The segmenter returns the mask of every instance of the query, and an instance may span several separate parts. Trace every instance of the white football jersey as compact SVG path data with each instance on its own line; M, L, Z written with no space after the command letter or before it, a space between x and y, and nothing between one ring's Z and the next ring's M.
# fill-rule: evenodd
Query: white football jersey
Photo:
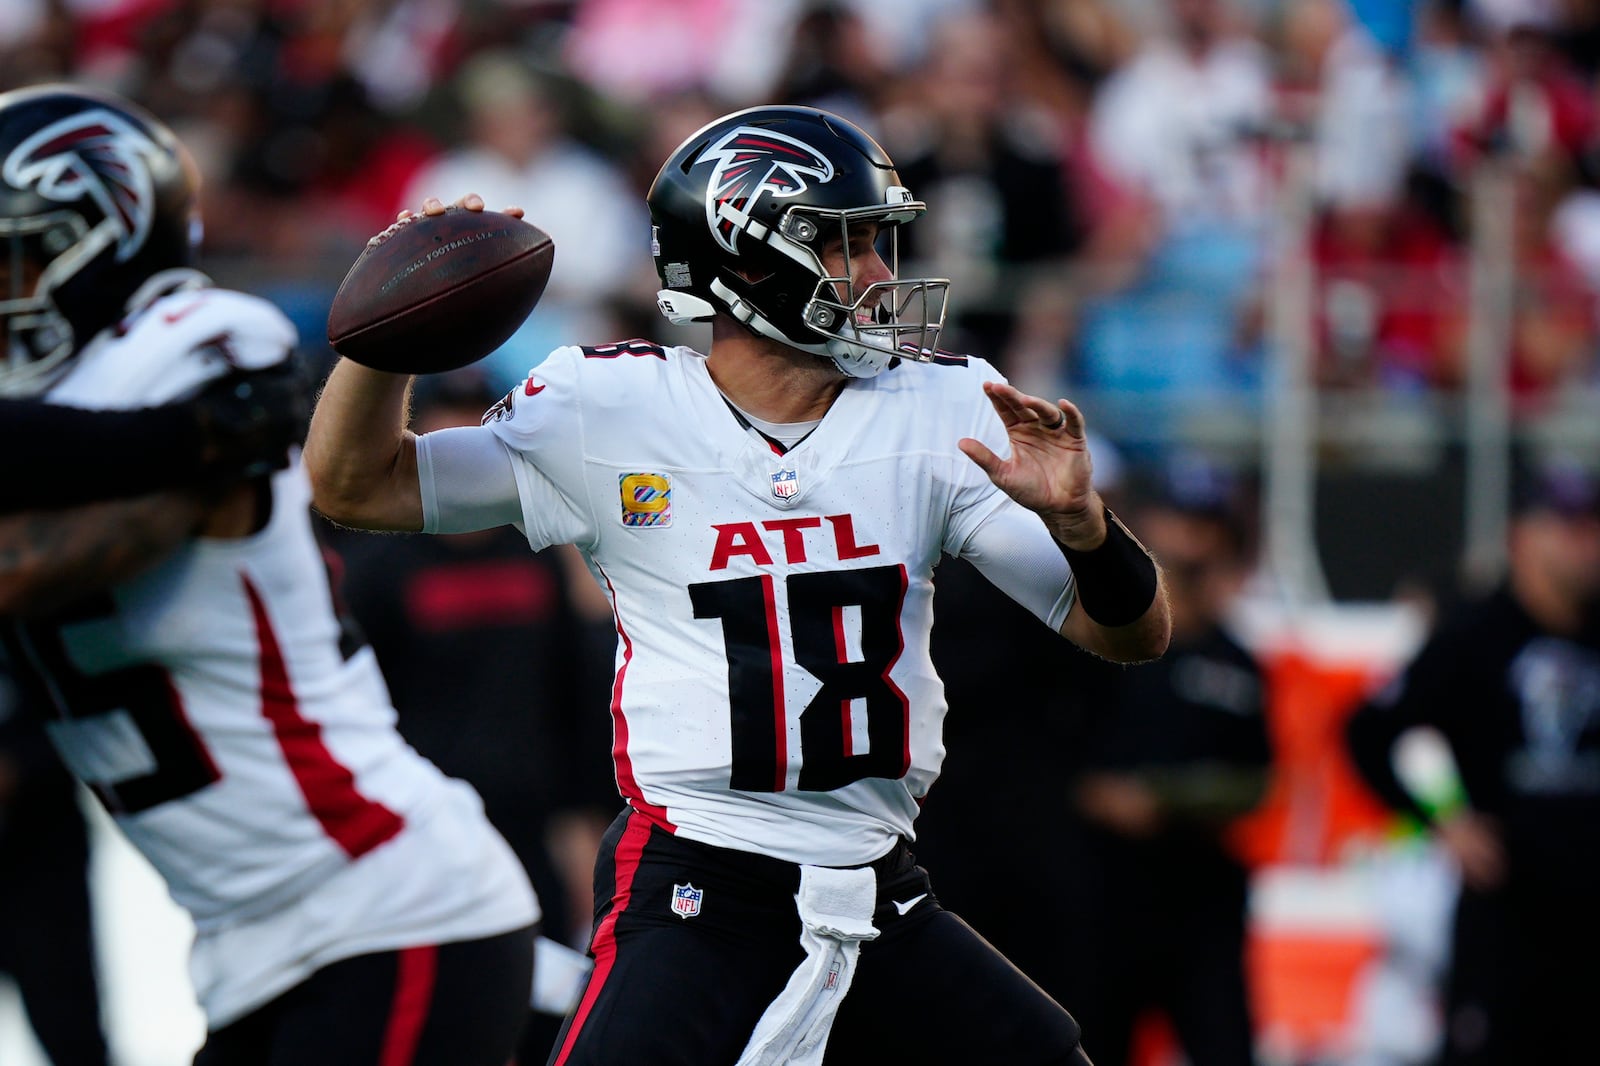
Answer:
M684 837L803 863L842 866L871 861L906 835L943 761L944 696L929 656L934 567L944 551L960 556L977 528L1005 508L1021 511L955 445L961 437L975 437L1004 455L1007 437L980 385L999 376L982 360L940 356L938 364L903 363L872 379L851 381L810 436L783 454L750 430L726 403L696 352L635 342L594 348L560 348L490 413L488 425L511 450L527 537L534 548L565 542L577 544L612 601L620 640L612 708L618 788L632 805ZM1023 534L1045 538L1044 555L1058 564L1047 622L1058 628L1072 602L1071 578L1042 523L1024 511Z
M447 778L403 741L374 655L343 631L309 513L310 487L298 463L271 477L271 518L260 532L240 539L188 541L147 571L49 623L18 626L12 637L22 666L37 676L61 714L50 730L65 761L103 800L120 827L163 876L174 899L193 916L198 934L191 966L212 1028L250 1011L334 960L368 952L499 934L534 922L538 909L519 864L485 817L473 790ZM220 289L169 295L87 347L47 399L96 409L139 406L174 399L234 365L258 368L284 359L295 340L292 325L259 299Z

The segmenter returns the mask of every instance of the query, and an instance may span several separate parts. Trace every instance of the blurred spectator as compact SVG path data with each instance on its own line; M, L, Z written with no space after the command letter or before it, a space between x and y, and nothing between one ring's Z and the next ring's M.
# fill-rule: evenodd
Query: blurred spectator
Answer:
M607 335L612 302L631 293L647 298L655 292L652 284L633 293L648 271L649 219L638 196L630 191L625 173L572 136L567 127L571 88L533 70L517 52L495 50L478 53L463 65L452 86L464 114L465 142L423 167L414 177L398 206L415 210L428 195L448 202L470 190L480 193L491 210L513 205L524 207L527 219L553 236L556 249L555 267L537 313L485 364L500 389L520 380L568 335L581 334Z
M786 59L772 95L775 102L809 105L838 114L866 128L876 124L872 108L882 94L887 69L878 42L864 19L841 0L820 0L803 13L796 24Z
M1311 93L1304 114L1291 107L1286 118L1307 124L1315 141L1314 191L1321 202L1340 208L1360 209L1394 204L1399 201L1412 152L1410 84L1394 60L1363 27L1349 16L1345 0L1294 0L1285 10L1285 67L1300 66L1305 82L1298 87Z
M1435 173L1444 173L1451 163L1453 131L1464 124L1482 100L1489 68L1480 42L1476 39L1473 22L1464 14L1460 0L1429 0L1419 15L1418 35L1408 58L1407 71L1412 84L1413 116L1413 140L1422 166Z
M1468 158L1482 152L1501 152L1524 162L1553 154L1574 159L1587 144L1595 129L1595 106L1589 88L1559 50L1556 37L1560 24L1554 3L1549 0L1480 0L1479 4L1493 29L1489 79L1479 108L1457 132L1459 148Z
M914 109L900 114L888 143L902 179L915 195L936 209L929 214L929 228L907 227L900 247L903 257L930 264L933 273L950 276L959 288L961 312L953 321L962 331L961 347L997 359L1008 339L1021 268L1062 261L1081 241L1080 226L1073 213L1059 130L1040 107L1017 94L1014 73L1018 50L1004 23L990 15L969 15L947 20L938 27L927 66L915 78L921 90Z
M1526 476L1510 533L1508 578L1492 595L1449 613L1403 675L1348 723L1349 748L1362 774L1386 803L1430 826L1460 867L1462 886L1455 917L1454 952L1446 993L1444 1064L1584 1063L1594 1057L1588 1013L1600 992L1600 976L1593 964L1600 944L1600 681L1600 487L1590 475L1573 467L1551 466ZM1437 812L1408 790L1393 766L1393 752L1406 733L1430 725L1447 739L1465 792L1465 806Z
M1321 385L1347 387L1381 386L1402 391L1458 385L1463 371L1466 319L1462 310L1467 284L1465 255L1427 211L1410 196L1394 202L1359 202L1330 206L1318 221L1311 245L1317 272L1316 336L1318 347L1317 379Z
M1167 0L1169 32L1153 38L1102 87L1092 110L1089 144L1122 198L1112 214L1141 218L1143 250L1129 289L1091 306L1085 315L1076 375L1080 383L1099 388L1195 400L1203 395L1254 387L1257 373L1240 326L1260 263L1263 228L1274 204L1262 136L1271 131L1272 99L1268 58L1256 41L1234 29L1228 0Z
M464 142L417 172L396 208L416 208L428 195L448 202L470 190L480 193L493 210L508 205L523 206L530 221L549 232L556 242L557 260L540 313L547 313L553 304L582 312L622 289L648 254L649 224L642 208L614 166L577 142L564 127L563 104L549 81L539 77L513 52L483 52L468 60L452 85L464 113Z
M606 93L639 102L652 97L708 87L720 63L735 54L743 64L770 67L777 62L787 33L772 33L763 40L744 42L758 47L754 55L746 49L730 49L730 40L752 16L752 8L784 9L783 2L751 4L733 0L680 0L668 5L651 0L583 0L578 4L564 55L568 66Z
M374 649L394 699L401 734L445 773L470 782L484 799L486 813L523 862L544 906L544 933L563 944L584 942L592 908L589 880L598 840L619 805L609 766L608 686L614 642L608 606L573 554L561 549L532 554L515 528L504 528L450 536L341 537L336 546L345 566L344 589L350 607ZM484 409L499 398L477 366L419 381L415 431L478 424Z
M1515 175L1512 255L1515 266L1515 310L1508 382L1516 398L1529 403L1547 399L1565 385L1575 382L1592 370L1597 340L1595 291L1584 276L1575 257L1600 242L1600 216L1561 214L1575 192L1573 162L1564 155L1552 154L1528 162Z
M1147 1010L1166 1014L1192 1066L1247 1066L1254 1058L1243 962L1248 874L1223 840L1226 827L1264 797L1270 756L1260 667L1227 629L1224 621L1244 576L1249 546L1230 478L1208 465L1188 464L1170 472L1156 499L1139 508L1135 524L1166 573L1173 618L1173 643L1162 660L1113 675L1102 703L1085 708L1090 717L1072 784L1064 838L1075 872L1067 893L1077 930L1061 948L1072 956L1071 987L1063 995L1084 1028L1084 1046L1101 1066L1127 1066L1134 1025Z
M60 0L0 0L0 91L67 76L72 68L73 23L66 4Z
M89 850L88 829L77 803L75 784L56 756L33 709L25 707L0 657L0 971L14 977L34 1033L53 1066L108 1066L108 1052L102 1031L88 882Z
M1171 34L1154 37L1104 87L1096 103L1091 132L1095 151L1113 177L1132 194L1149 199L1167 227L1179 229L1215 221L1256 224L1269 206L1267 175L1255 138L1271 115L1270 72L1266 55L1255 41L1231 28L1228 0L1167 0Z

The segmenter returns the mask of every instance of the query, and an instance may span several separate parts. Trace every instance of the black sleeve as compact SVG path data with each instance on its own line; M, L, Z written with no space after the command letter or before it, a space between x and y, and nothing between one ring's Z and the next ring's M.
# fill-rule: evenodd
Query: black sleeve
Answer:
M1433 818L1397 777L1393 763L1393 748L1399 737L1414 727L1432 726L1449 736L1448 722L1444 720L1443 709L1459 704L1465 672L1461 668L1459 643L1454 633L1448 630L1435 634L1400 676L1351 717L1345 728L1346 747L1359 774L1383 802L1395 810L1411 814L1425 824L1432 824Z
M178 406L119 411L90 411L29 401L0 399L0 448L14 459L0 466L0 510L11 512L42 507L58 507L156 491L199 481L202 467L201 436L194 418Z
M289 447L302 441L309 415L312 384L303 366L293 359L261 370L233 372L219 378L193 396L164 406L124 410L87 410L30 400L0 399L0 453L12 458L0 467L0 514L37 508L62 507L255 476L286 466Z

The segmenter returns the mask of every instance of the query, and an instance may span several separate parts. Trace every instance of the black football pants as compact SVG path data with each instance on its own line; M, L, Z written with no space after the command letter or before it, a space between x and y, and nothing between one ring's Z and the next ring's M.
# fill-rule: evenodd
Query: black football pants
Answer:
M511 1058L529 1009L534 931L532 927L484 939L422 946L358 956L330 964L268 1004L234 1022L210 1033L193 1066L504 1066Z
M553 1066L730 1066L737 1060L762 1014L803 958L794 896L799 884L799 867L764 856L716 848L677 837L637 813L624 812L603 841L596 869L596 924L590 948L597 965L549 1060ZM855 977L838 1013L828 1044L826 1066L914 1064L924 1066L1003 1063L1009 1066L1089 1066L1078 1045L1079 1028L1070 1015L932 895L927 874L902 844L878 862L877 939L863 944ZM673 907L675 885L700 890L697 913L683 918Z

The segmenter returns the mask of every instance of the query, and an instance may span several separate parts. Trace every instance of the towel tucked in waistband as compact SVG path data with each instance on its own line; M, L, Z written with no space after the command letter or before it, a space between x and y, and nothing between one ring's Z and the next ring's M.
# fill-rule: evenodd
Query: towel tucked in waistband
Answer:
M795 897L802 928L800 941L806 955L780 994L768 1006L735 1066L820 1066L836 1012L852 982L862 942L876 938L880 931L871 923L877 895L876 873L870 866L851 870L801 865L799 890Z

